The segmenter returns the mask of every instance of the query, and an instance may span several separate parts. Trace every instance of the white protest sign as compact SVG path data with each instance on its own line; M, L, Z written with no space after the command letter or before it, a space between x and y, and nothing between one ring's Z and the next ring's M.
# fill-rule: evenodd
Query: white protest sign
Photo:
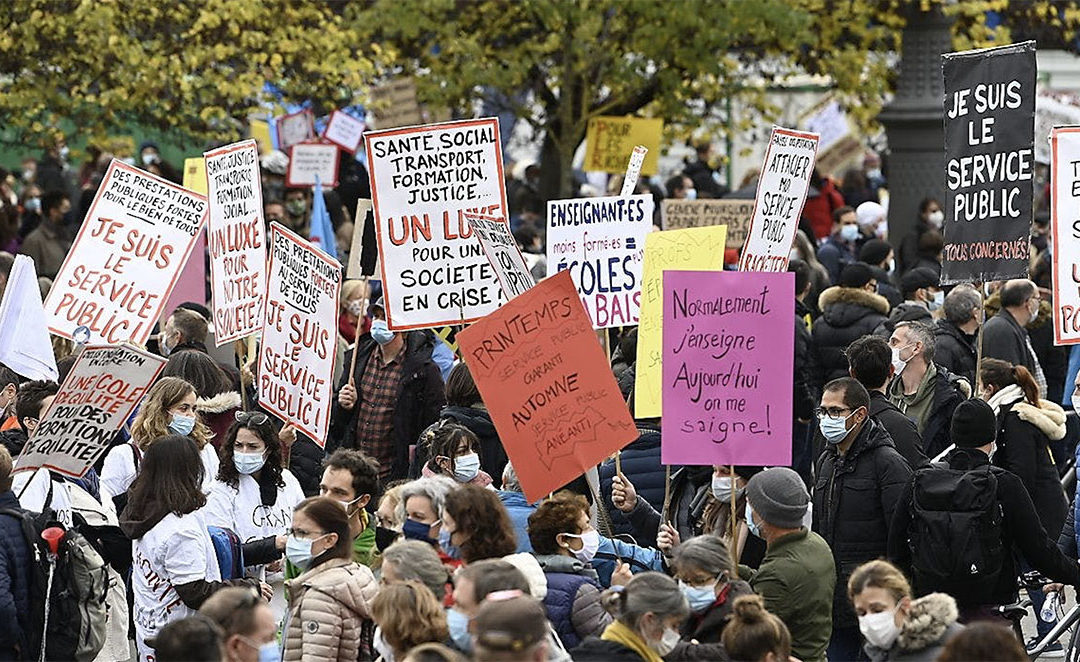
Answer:
M0 304L0 361L20 376L33 380L57 380L58 372L33 259L25 255L16 255Z
M474 213L466 213L465 218L469 223L487 258L494 270L507 299L520 295L535 285L535 281L518 247L509 225L505 218L487 216Z
M166 359L132 347L95 345L86 347L78 356L67 377L16 462L15 472L34 470L44 467L72 477L82 477L108 448L115 434L130 415L164 367Z
M339 110L335 110L331 114L322 137L330 141L349 153L355 153L359 147L366 126L365 122Z
M637 195L549 201L547 220L547 263L549 276L564 270L570 270L573 281L596 329L639 324L641 281L645 236L652 230L654 202L650 194Z
M1053 312L1055 345L1080 344L1080 126L1054 127L1050 135L1052 198L1051 197L1052 220Z
M773 127L760 175L753 212L739 264L739 271L786 272L790 251L802 212L815 163L818 141L817 134Z
M327 255L279 224L271 223L271 252L265 321L260 346L258 373L259 405L313 439L321 446L325 445L332 403L333 373L336 346L338 301L342 279L341 266Z
M346 278L351 280L363 278L362 267L363 240L368 216L372 209L372 201L368 199L358 199L354 221L354 227L346 273Z
M622 196L627 196L632 195L637 185L643 163L648 149L641 145L636 145L633 150L624 179L620 194Z
M303 143L292 146L285 184L290 187L296 187L315 186L317 176L322 184L326 189L336 187L338 183L338 168L340 153L338 146L334 144L320 143Z
M262 321L266 282L266 238L257 143L253 140L247 140L204 153L210 209L208 236L210 256L213 309L216 342L218 346L258 332Z
M1051 162L1050 135L1054 127L1080 125L1080 102L1073 95L1061 92L1055 93L1044 89L1035 99L1035 119L1034 140L1035 162L1047 164Z
M161 178L114 159L110 164L72 247L59 271L45 303L50 332L71 340L76 327L85 326L90 331L90 343L119 344L126 341L142 345L147 340L207 218L208 206L206 197Z
M283 151L287 151L289 147L315 137L314 126L314 116L310 110L305 109L299 112L282 116L275 119L278 147Z
M472 240L470 227L462 214L473 210L489 216L505 217L507 209L498 119L489 118L365 133L365 149L368 159L388 327L394 330L436 327L471 322L494 311L499 305L500 284L479 243Z

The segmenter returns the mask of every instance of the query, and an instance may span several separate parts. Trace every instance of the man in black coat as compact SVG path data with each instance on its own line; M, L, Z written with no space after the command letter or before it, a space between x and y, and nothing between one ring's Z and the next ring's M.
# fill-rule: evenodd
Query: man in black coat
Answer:
M986 614L995 606L1015 602L1017 595L1017 569L1014 550L1033 568L1052 580L1072 585L1080 584L1080 567L1075 559L1067 558L1057 547L1051 535L1042 526L1030 496L1019 478L1007 470L991 465L989 456L994 452L997 423L993 410L986 402L975 399L964 401L956 410L951 422L951 435L956 447L944 460L953 472L990 472L996 482L996 499L1000 513L1002 542L1001 564L995 576L966 582L960 577L950 579L951 587L927 585L915 575L914 589L917 595L945 590L956 599L963 620ZM889 538L889 558L910 576L912 572L912 552L925 545L942 544L941 540L922 540L912 524L913 501L917 498L927 508L952 502L956 495L944 494L939 500L925 492L915 493L915 484L923 484L930 472L941 471L940 467L929 467L916 473L915 478L906 485L892 521Z
M975 384L975 367L977 355L976 339L983 312L980 294L971 285L959 285L946 296L943 309L945 317L937 321L935 329L935 363L964 378L971 384Z
M813 530L823 538L832 549L837 576L833 607L833 631L828 650L828 659L853 660L859 657L862 643L856 616L847 594L847 582L853 571L863 563L884 556L887 546L889 529L899 497L911 474L911 468L895 447L887 432L869 416L870 395L857 380L846 377L826 383L819 410L821 431L828 444L817 462L813 495Z
M1041 395L1046 397L1048 384L1025 327L1038 313L1041 297L1034 283L1026 279L1009 280L1002 288L1000 294L1001 308L995 316L985 322L982 329L983 357L999 359L1015 365L1024 365L1033 376L1040 387Z
M899 322L916 321L933 323L931 312L939 307L944 295L939 286L939 276L930 268L920 267L905 273L900 280L903 302L892 309L888 319L875 329L875 335L887 339Z
M811 467L813 460L810 425L813 419L820 385L819 376L815 375L814 362L813 339L807 324L811 311L804 301L811 288L811 269L804 260L794 259L789 262L788 270L795 273L795 323L793 377L792 467L809 486L811 480Z
M868 265L858 262L847 265L842 273L840 285L828 288L820 296L818 302L823 314L815 322L812 329L813 348L815 353L815 365L824 382L848 375L848 364L844 353L849 344L862 336L872 333L879 324L887 319L889 308L887 300L876 292L876 283Z
M882 426L892 439L895 447L913 469L920 468L929 462L924 452L922 439L914 422L891 403L885 394L885 388L894 373L891 361L892 353L887 341L875 336L865 336L850 345L847 352L851 376L862 384L868 391L870 398L869 412L870 418Z
M436 421L445 402L444 386L439 369L432 359L435 337L430 331L392 332L387 329L382 298L371 307L373 318L372 331L359 338L354 349L345 355L345 363L350 364L353 351L358 352L353 375L343 374L331 415L328 453L339 447L358 448L379 462L381 481L394 480L407 477L410 445L415 444L424 429Z

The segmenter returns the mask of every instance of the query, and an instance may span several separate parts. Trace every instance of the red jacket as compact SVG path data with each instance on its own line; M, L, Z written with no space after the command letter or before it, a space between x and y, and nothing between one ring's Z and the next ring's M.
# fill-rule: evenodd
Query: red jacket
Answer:
M844 198L829 179L824 179L819 195L807 198L803 211L803 216L807 218L814 232L815 238L820 241L831 234L833 225L832 212L845 205Z

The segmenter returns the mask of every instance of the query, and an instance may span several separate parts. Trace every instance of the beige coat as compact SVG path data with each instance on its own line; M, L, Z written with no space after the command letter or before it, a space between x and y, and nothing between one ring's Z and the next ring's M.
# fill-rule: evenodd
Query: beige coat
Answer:
M364 620L371 620L371 604L378 590L377 582L370 569L347 559L332 559L287 582L286 587L290 599L283 653L283 662L357 661L361 640L361 626Z

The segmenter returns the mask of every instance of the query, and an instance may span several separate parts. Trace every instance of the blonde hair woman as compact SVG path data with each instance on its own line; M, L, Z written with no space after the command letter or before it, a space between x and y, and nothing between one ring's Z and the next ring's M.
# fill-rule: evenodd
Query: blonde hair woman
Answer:
M163 377L150 388L140 405L138 413L131 427L131 442L113 447L106 456L101 475L101 490L103 497L115 498L124 495L138 473L142 455L157 439L172 434L186 436L193 440L198 448L205 468L203 491L208 494L212 479L217 475L219 462L217 452L209 442L213 432L201 421L195 407L197 395L194 386L179 377ZM123 503L117 503L118 510L122 509Z

